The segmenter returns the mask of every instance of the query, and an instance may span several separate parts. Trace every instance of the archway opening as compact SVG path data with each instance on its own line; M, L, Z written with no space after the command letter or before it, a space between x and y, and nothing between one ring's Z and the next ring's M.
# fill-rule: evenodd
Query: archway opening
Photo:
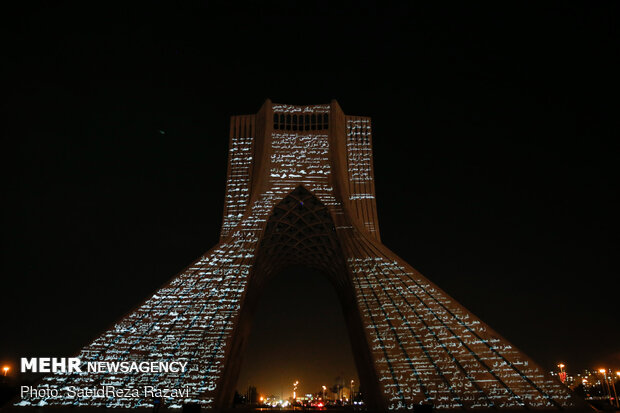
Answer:
M379 384L354 294L349 273L346 268L343 252L330 211L320 200L300 185L275 206L265 226L242 306L222 380L221 406L230 406L240 401L234 394L237 389L242 396L246 392L253 403L254 391L248 387L265 392L262 397L275 396L280 404L285 403L292 393L313 394L322 389L322 403L328 398L335 403L352 402L362 398L368 407L378 406L380 398ZM277 372L278 362L266 350L270 343L281 345L288 351L281 350L281 354L290 354L289 362L280 361L281 372L268 377L259 375L267 384L263 389L258 381L242 375L239 381L243 361L245 374L256 372ZM307 372L310 378L307 387L294 388L293 383L302 380L295 368ZM337 356L331 367L322 363L331 346ZM304 320L294 318L295 314L302 309L309 314ZM277 330L271 335L261 333L263 329ZM251 364L259 360L269 360L271 364ZM260 302L268 303L264 310L259 309ZM351 369L351 356L357 371ZM261 319L272 324L261 326ZM351 380L353 380L353 401L351 397ZM283 316L286 321L278 323ZM260 311L269 313L261 316Z
M304 266L294 266L281 271L266 283L254 311L251 329L241 356L241 367L236 387L235 406L255 406L288 407L295 397L297 404L312 407L318 407L328 404L348 405L361 400L359 381L347 328L340 301L333 286L324 274Z

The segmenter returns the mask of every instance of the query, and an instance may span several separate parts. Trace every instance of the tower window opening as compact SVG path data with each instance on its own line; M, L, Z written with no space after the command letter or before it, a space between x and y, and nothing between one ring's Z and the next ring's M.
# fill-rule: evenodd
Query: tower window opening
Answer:
M278 130L280 128L279 125L279 118L278 114L274 114L273 119L273 126L274 130Z

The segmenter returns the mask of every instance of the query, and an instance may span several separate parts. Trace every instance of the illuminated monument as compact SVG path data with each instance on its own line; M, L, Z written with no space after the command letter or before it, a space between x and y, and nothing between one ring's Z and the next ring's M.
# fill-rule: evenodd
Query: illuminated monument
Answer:
M289 265L303 265L321 270L333 283L342 305L367 405L373 410L410 409L421 403L431 403L438 409L535 408L558 409L574 407L580 404L561 383L543 372L541 368L381 243L376 208L372 156L371 118L345 115L335 101L328 105L294 106L266 102L257 114L231 118L228 176L220 242L137 308L80 352L83 361L187 361L190 370L184 373L92 374L55 375L45 378L41 387L61 388L66 386L95 387L109 384L124 387L155 385L163 388L190 387L189 397L166 404L199 403L205 407L220 408L230 406L241 363L240 358L251 326L253 310L267 280ZM149 406L152 400L117 397L106 399L34 399L31 404L104 405L111 407Z

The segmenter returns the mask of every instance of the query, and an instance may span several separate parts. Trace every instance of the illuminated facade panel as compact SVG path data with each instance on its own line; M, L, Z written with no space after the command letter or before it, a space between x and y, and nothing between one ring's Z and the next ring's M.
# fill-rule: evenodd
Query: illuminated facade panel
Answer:
M108 384L126 387L157 386L161 388L182 387L190 391L182 400L168 400L166 404L179 407L184 403L198 403L209 409L230 406L240 368L240 357L251 326L253 309L267 280L288 265L299 264L318 269L331 279L340 298L367 404L373 410L412 409L421 403L432 403L436 409L564 409L578 406L580 402L558 381L543 372L539 366L388 249L380 241L375 194L370 118L345 115L334 100L330 105L297 106L273 104L268 100L256 115L234 116L231 120L228 176L220 243L80 352L81 362L106 361L187 361L188 371L175 373L58 374L46 377L39 387L61 389L67 386L94 387ZM106 398L38 399L23 401L21 405L44 405L48 404L123 407L151 406L152 400L123 397Z

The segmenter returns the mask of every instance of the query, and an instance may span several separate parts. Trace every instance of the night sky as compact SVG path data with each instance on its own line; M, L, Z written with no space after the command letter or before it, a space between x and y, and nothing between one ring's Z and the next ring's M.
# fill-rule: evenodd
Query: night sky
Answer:
M377 200L382 240L386 245L545 368L566 362L569 371L605 366L620 369L620 334L617 322L619 285L618 106L619 86L618 2L460 3L427 2L387 9L368 3L316 4L294 11L290 5L236 4L225 10L182 2L124 8L52 2L3 16L10 33L3 46L2 254L0 362L24 356L71 356L218 241L225 188L229 116L256 112L267 97L280 104L322 104L336 98L346 114L372 116ZM266 392L290 391L290 379L300 379L304 391L356 374L336 296L325 279L309 270L296 269L276 278L259 307L239 386L253 385Z

